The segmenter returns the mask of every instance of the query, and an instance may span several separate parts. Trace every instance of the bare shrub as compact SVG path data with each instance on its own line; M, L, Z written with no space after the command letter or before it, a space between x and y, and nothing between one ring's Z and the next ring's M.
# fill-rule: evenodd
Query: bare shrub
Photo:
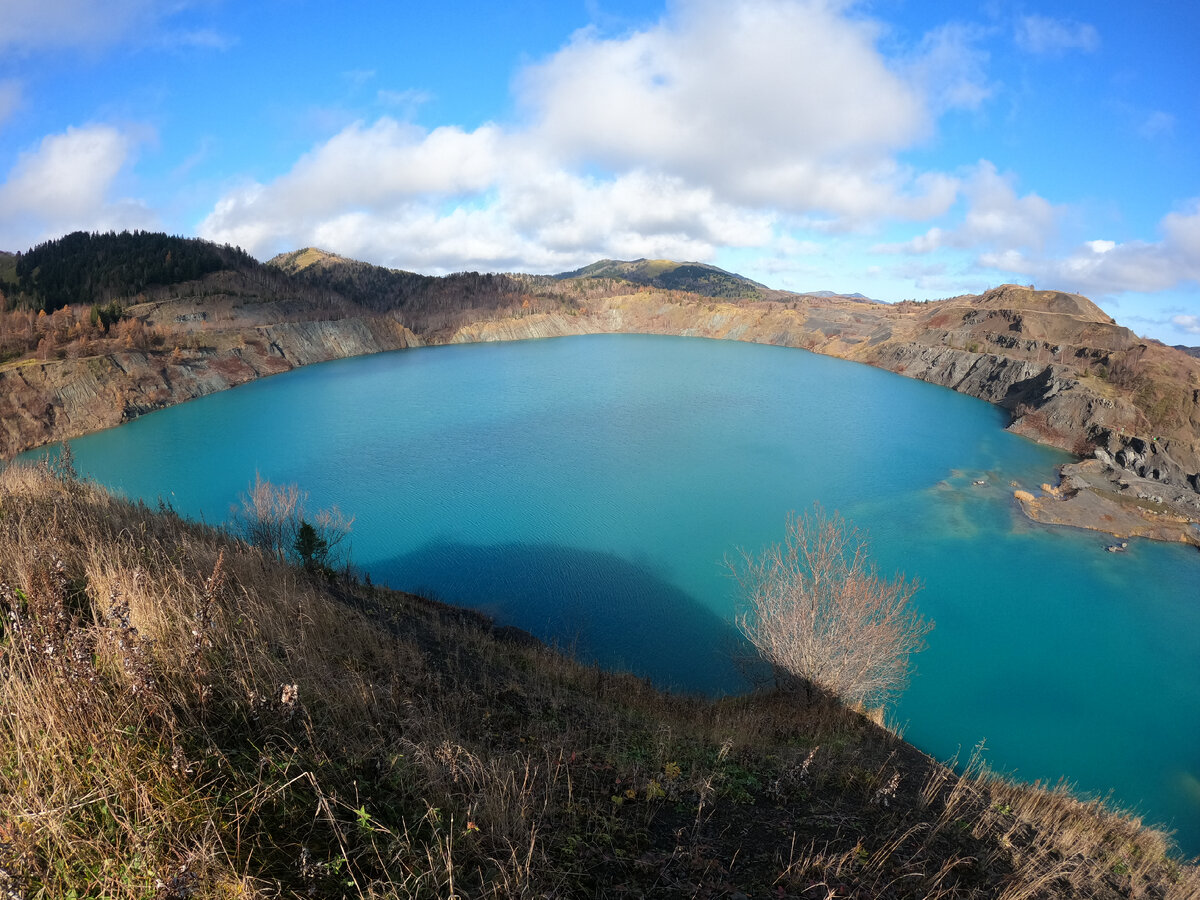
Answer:
M354 517L347 518L335 507L311 513L307 511L308 493L294 484L276 485L264 479L256 472L255 481L240 498L240 505L232 508L235 531L247 542L266 551L281 561L295 559L307 563L313 558L311 553L305 558L300 538L311 534L322 548L319 562L326 570L336 570L349 565L349 537Z
M282 560L291 541L290 533L299 519L300 491L298 485L277 486L264 479L256 472L254 482L240 498L241 507L232 507L237 533L249 543L266 551Z
M911 654L924 648L924 638L934 625L921 617L908 603L920 586L900 576L893 580L882 578L868 558L866 537L836 513L829 517L818 507L804 516L789 515L784 543L773 545L756 557L743 552L740 562L730 563L746 607L736 624L774 669L777 683L786 688L803 687L811 697L814 691L826 692L847 703L883 707L907 685Z

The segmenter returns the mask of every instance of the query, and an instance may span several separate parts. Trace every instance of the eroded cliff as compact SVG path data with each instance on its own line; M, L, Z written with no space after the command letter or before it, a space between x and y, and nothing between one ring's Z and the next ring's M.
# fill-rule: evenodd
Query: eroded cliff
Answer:
M606 300L584 316L545 314L474 322L437 338L453 342L528 339L568 334L641 332L739 340L795 347L866 363L995 403L1013 413L1010 430L1097 462L1084 469L1065 467L1061 494L1046 493L1040 505L1026 505L1026 512L1042 521L1200 544L1200 481L1200 364L1173 350L1141 340L1082 297L1007 286L970 301L878 307L808 299L787 303L678 303L664 295L640 294ZM1103 502L1068 503L1079 491L1088 491ZM1169 376L1156 383L1152 374L1170 367Z
M597 333L647 333L748 341L794 347L869 364L978 397L1011 411L1013 431L1099 462L1082 477L1064 472L1068 493L1086 489L1132 509L1135 516L1177 518L1176 538L1200 543L1200 531L1187 525L1200 518L1200 360L1138 337L1081 296L1007 285L978 297L888 306L809 297L764 301L725 301L678 292L641 289L591 298L586 306L567 295L515 295L500 306L425 314L399 309L386 314L352 315L354 303L335 295L322 312L307 304L180 295L132 309L148 326L168 335L176 346L49 361L26 360L0 368L0 452L9 455L40 444L119 424L140 414L301 365L426 344L503 341ZM1070 518L1060 505L1053 516Z
M311 363L421 345L420 339L391 316L287 323L205 332L204 342L197 347L180 346L169 350L121 350L103 355L47 361L27 360L0 369L0 454L7 456L56 440L68 439L123 423L138 415Z

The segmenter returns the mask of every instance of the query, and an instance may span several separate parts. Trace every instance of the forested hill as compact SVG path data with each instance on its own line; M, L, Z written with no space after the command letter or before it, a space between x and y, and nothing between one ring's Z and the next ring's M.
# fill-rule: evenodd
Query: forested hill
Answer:
M0 260L0 287L9 305L51 312L69 305L93 305L133 297L152 286L164 286L192 281L214 272L257 268L260 264L241 249L198 240L142 231L113 233L89 233L80 231L40 244L26 252Z
M667 290L684 291L715 298L732 299L774 299L786 292L776 291L743 276L703 263L641 258L631 261L605 259L573 271L558 274L553 277L560 280L597 279L604 278L617 279Z

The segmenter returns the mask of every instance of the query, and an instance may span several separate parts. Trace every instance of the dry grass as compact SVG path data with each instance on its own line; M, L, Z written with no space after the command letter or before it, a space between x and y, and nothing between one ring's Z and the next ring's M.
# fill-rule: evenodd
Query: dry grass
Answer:
M973 763L960 778L854 712L826 703L803 706L776 693L711 702L663 695L637 679L582 667L540 647L498 639L482 616L351 583L322 583L221 533L122 501L46 468L9 467L0 481L0 898L48 898L729 896L832 897L1197 897L1198 871L1173 859L1164 836L1066 792L1017 788L983 775Z

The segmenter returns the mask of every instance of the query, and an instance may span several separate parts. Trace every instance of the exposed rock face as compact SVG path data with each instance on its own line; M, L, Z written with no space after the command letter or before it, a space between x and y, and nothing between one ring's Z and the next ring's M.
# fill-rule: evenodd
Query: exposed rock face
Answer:
M1200 519L1200 445L1183 425L1172 439L1136 437L1152 427L1130 396L1097 377L1081 377L1079 368L1056 360L1088 360L1104 366L1134 348L1146 349L1129 330L1112 324L1089 300L1055 292L1048 298L1049 314L1035 307L1024 289L1002 289L985 296L982 306L962 306L948 313L944 307L914 320L894 313L883 318L871 308L774 303L706 306L673 304L651 295L616 299L586 316L544 315L472 323L438 339L459 342L523 339L598 332L639 332L731 339L798 347L870 364L971 395L1003 407L1014 415L1009 430L1082 456L1096 455L1112 479L1106 491L1129 500L1157 502L1166 510L1193 520ZM968 321L972 327L938 330L928 326L940 316L947 325ZM1136 532L1150 537L1174 532L1169 529L1144 528ZM1008 332L992 331L995 319L1008 323ZM1193 413L1181 409L1178 415L1186 424ZM1013 338L1024 333L1038 334L1039 338ZM1200 411L1200 395L1189 401Z
M933 347L912 343L889 343L876 352L872 361L879 366L909 377L941 385L1012 409L1022 402L1033 405L1052 396L1063 389L1063 383L1053 377L1050 367L1037 366L1027 361L943 347Z
M587 310L563 301L554 312L527 312L522 309L474 310L438 327L426 319L419 334L402 324L401 313L347 316L335 297L323 321L310 306L232 303L218 309L176 296L147 307L148 322L166 322L204 348L150 353L129 351L85 359L22 363L0 369L0 454L9 455L30 447L117 424L142 413L309 363L427 344L529 339L593 333L647 333L727 339L796 347L869 364L960 391L1011 411L1011 430L1097 461L1111 479L1105 491L1141 503L1155 501L1193 519L1200 516L1200 361L1163 346L1142 341L1081 296L1005 286L982 296L922 304L877 305L808 297L776 301L729 303L670 292L641 292L589 301ZM288 312L298 312L302 321L278 321Z
M1037 497L1022 491L1014 492L1026 514L1040 522L1102 531L1122 537L1145 537L1156 540L1188 543L1200 547L1200 496L1187 488L1172 487L1154 480L1130 476L1124 470L1112 467L1104 450L1097 450L1096 457L1062 467L1062 484Z
M311 363L420 345L420 339L393 319L382 318L279 324L222 333L214 338L219 346L203 350L182 350L177 353L118 352L97 358L33 361L0 370L0 455L10 456L25 449L120 424L143 413L225 389L261 377Z

